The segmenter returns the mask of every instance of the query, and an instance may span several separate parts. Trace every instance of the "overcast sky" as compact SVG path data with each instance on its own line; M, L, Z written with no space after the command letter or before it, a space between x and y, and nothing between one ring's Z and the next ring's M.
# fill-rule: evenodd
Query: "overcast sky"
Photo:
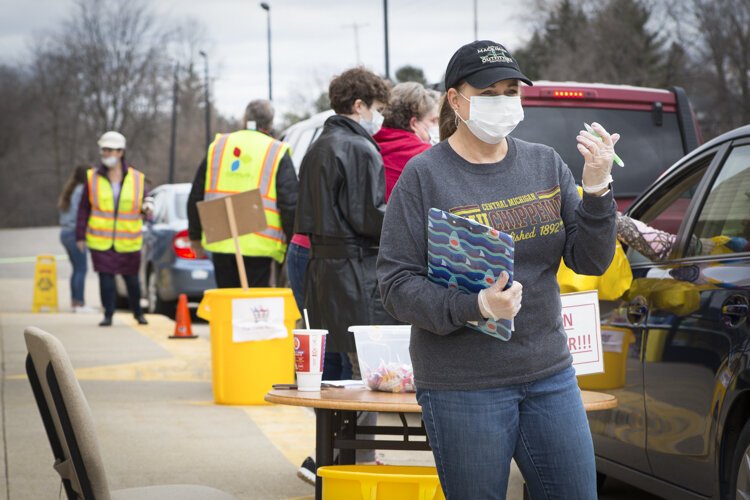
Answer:
M266 0L271 6L274 103L280 111L294 107L300 96L313 97L326 88L332 76L357 63L353 23L359 24L360 63L381 74L385 73L383 14L383 2L379 0ZM268 96L266 29L266 12L261 9L257 0L147 0L158 14L174 20L190 17L205 24L211 78L213 82L212 98L222 114L239 117L249 99ZM430 82L440 79L450 57L457 48L473 38L473 0L389 0L390 76L398 68L408 63L423 68ZM28 55L28 45L35 35L54 30L58 22L75 13L75 6L71 0L0 0L0 62L11 63L21 61ZM533 2L517 0L478 0L478 37L504 43L511 51L530 38L530 29L524 18L523 8Z

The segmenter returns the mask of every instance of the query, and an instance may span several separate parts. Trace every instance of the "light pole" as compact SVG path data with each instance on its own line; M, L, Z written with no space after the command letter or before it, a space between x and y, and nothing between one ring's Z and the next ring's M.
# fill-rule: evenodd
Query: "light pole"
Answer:
M270 5L266 2L261 2L260 5L267 13L267 36L268 58L268 82L269 100L272 100L272 69L271 46L271 28L270 9Z
M178 95L179 84L178 79L179 68L179 63L176 63L174 70L173 93L170 139L169 165L168 176L168 183L174 183L175 162L176 152L176 139L177 117Z
M204 59L204 87L205 109L205 130L206 148L207 150L211 142L210 138L211 134L210 127L210 105L209 82L208 55L205 51L202 50L198 52Z
M359 28L366 27L370 25L366 23L353 23L343 26L347 28L352 28L354 32L355 46L356 61L358 65L361 64L359 45Z
M473 26L474 32L474 41L478 40L477 18L477 0L473 0L473 11L474 19L473 17L474 22Z
M388 0L383 0L384 18L384 29L385 51L385 75L386 79L390 79L389 66L389 51L388 28Z

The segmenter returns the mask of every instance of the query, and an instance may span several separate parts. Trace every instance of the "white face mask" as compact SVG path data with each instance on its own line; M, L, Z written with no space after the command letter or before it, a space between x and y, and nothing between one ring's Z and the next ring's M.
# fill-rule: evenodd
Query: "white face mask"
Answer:
M384 119L383 115L375 109L372 109L371 112L372 115L370 120L365 120L360 114L360 125L372 136L374 135L381 129Z
M462 120L476 137L484 142L491 144L499 144L503 138L510 134L523 119L524 115L520 96L473 96L469 99L459 92L459 95L470 102L469 120L465 120L455 111L458 118Z
M118 164L119 160L119 158L115 156L110 156L106 157L101 157L102 164L108 168L113 168Z
M435 125L429 127L428 131L429 137L429 142L432 146L440 142L439 131L439 126Z

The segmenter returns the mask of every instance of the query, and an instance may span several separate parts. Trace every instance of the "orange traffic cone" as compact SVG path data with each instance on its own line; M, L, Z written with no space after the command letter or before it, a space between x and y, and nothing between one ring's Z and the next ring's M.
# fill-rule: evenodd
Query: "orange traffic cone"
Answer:
M188 307L187 296L184 294L180 294L177 307L176 314L175 329L174 334L168 338L172 339L189 338L187 339L198 338L198 336L192 334L190 314Z

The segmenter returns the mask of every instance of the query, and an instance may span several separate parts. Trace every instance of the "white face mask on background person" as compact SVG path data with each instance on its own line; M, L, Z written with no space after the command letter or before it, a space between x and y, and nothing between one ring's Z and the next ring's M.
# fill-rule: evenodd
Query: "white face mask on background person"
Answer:
M360 115L360 120L359 124L372 136L376 134L381 128L384 120L384 116L380 112L375 109L371 109L371 117L368 121Z
M428 131L429 137L429 142L432 146L440 142L439 126L435 125L429 127Z
M103 157L101 158L102 164L108 168L113 168L118 164L119 160L119 158L115 156L106 156L108 157Z
M479 139L490 144L498 144L504 138L511 133L524 118L524 114L520 96L473 96L469 99L459 92L460 96L470 102L469 120L464 120L455 109L456 116L464 122L472 133Z

